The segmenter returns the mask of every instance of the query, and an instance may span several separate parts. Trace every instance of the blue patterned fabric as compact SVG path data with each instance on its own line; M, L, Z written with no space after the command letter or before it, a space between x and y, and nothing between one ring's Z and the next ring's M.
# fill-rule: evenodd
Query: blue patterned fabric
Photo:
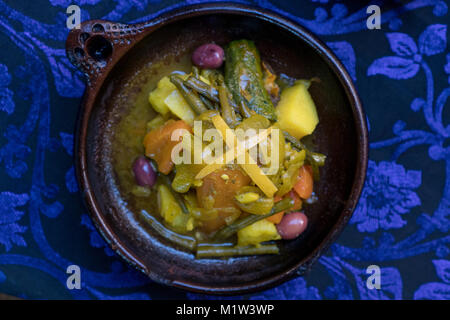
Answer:
M365 188L352 220L338 240L318 262L309 274L263 292L234 298L251 299L450 299L450 58L450 52L447 46L447 29L450 18L448 1L434 0L388 1L371 1L381 7L381 30L367 30L367 5L360 1L306 0L243 0L237 1L270 9L307 27L328 44L342 60L357 85L366 110L370 127L370 159ZM0 1L0 292L35 299L63 298L84 299L107 299L214 298L179 291L155 284L123 262L105 243L93 226L81 202L74 174L72 147L75 120L84 86L81 75L66 59L64 46L68 30L66 25L66 7L74 3L81 7L82 19L99 18L127 22L144 21L172 8L202 1L154 0L78 0ZM68 290L66 286L66 268L72 264L81 266L82 290ZM381 290L368 290L366 267L377 264L381 269Z

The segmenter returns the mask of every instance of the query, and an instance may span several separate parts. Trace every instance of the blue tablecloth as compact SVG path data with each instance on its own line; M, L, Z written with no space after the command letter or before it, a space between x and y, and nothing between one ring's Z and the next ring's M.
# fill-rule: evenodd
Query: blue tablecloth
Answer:
M365 188L352 220L338 240L318 262L309 274L263 292L236 298L249 299L450 299L450 100L450 55L447 45L447 26L450 20L449 1L431 0L395 1L345 1L321 0L255 0L238 2L264 7L279 13L307 27L328 44L342 60L356 83L367 113L370 130L370 159ZM0 1L0 292L33 299L71 298L76 299L107 299L210 298L176 290L153 283L125 263L110 250L94 228L80 199L74 175L72 147L75 120L84 86L81 76L67 60L65 53L67 6L74 3L81 7L82 19L99 18L126 22L143 21L171 8L202 1L154 0L76 0ZM69 291L66 286L68 265L80 265L82 289ZM381 29L369 30L366 25L368 4L378 4L381 9ZM367 268L371 265L380 266L380 289L369 289Z

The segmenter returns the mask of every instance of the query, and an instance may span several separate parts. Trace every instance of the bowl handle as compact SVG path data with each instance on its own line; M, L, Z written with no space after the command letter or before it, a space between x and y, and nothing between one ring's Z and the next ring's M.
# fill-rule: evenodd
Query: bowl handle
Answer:
M66 41L66 53L71 63L75 66L87 76L88 85L92 85L99 79L105 76L108 69L138 40L143 36L143 31L150 25L146 24L125 24L102 20L90 20L81 23L80 27L71 30Z

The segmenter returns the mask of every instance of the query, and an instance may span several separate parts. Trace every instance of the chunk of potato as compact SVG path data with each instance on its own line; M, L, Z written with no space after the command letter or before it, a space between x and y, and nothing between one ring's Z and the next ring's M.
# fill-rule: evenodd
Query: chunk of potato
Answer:
M189 105L185 100L178 90L174 89L165 99L164 102L170 111L179 118L183 120L187 123L192 126L194 121L195 115L193 111Z
M177 231L184 232L188 230L188 225L189 215L183 213L181 208L176 201L172 193L168 187L164 185L159 185L158 188L157 200L158 202L159 211L161 215L167 223Z
M281 239L281 237L278 233L274 223L270 222L265 219L263 219L252 224L238 231L237 235L238 237L238 246L254 245L258 245L262 242Z
M287 88L282 92L280 101L276 109L279 124L282 130L286 131L298 139L300 139L305 136L311 134L314 130L319 121L315 105L304 82L300 80L295 83L292 87Z
M154 110L163 115L167 114L169 110L164 101L170 93L171 93L176 89L175 85L171 83L170 79L166 76L161 79L158 83L156 89L149 93L149 101L152 106Z

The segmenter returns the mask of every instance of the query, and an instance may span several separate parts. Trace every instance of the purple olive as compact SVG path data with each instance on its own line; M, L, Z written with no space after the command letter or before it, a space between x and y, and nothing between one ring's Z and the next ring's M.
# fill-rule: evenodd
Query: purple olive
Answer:
M205 44L197 48L194 52L192 56L192 62L197 66L201 68L208 69L214 69L219 68L222 64L224 60L224 52L223 48L215 44L211 43L209 44Z
M301 212L294 212L285 215L279 224L275 225L279 234L282 238L287 240L296 238L307 228L308 220L305 214Z
M139 186L146 186L151 187L155 184L156 180L156 174L151 165L150 161L144 156L139 156L134 162L132 167L136 182Z

